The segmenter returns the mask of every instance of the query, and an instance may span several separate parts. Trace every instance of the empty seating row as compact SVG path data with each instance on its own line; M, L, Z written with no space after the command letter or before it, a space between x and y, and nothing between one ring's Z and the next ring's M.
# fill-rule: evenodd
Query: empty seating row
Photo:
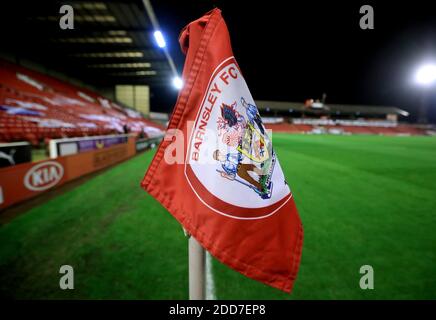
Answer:
M160 134L163 130L162 126L145 119L142 115L131 110L127 110L115 103L89 90L72 85L28 69L0 60L0 141L14 141L27 140L35 144L42 141L46 138L53 138L120 133L127 131L139 133L143 132L149 135Z

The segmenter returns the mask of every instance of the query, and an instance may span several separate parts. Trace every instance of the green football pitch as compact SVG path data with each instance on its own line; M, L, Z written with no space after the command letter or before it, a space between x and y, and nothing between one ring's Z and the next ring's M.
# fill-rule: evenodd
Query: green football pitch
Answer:
M436 139L431 137L319 136L275 134L273 142L280 161L293 192L304 226L305 233L303 255L299 273L293 292L289 295L247 278L216 261L211 264L217 299L436 299ZM81 185L27 211L0 226L0 295L14 298L117 299L188 299L187 240L176 220L138 186L154 152L147 152L89 179ZM60 265L74 266L74 290L59 290ZM360 275L359 270L362 265L371 265L374 270L374 290L362 290L359 286Z

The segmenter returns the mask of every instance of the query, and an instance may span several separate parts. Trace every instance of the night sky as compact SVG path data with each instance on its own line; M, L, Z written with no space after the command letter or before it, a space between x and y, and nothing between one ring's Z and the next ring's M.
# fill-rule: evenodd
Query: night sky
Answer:
M215 7L220 8L229 29L234 53L254 98L259 100L302 101L308 98L321 98L323 92L327 94L327 103L382 105L396 106L410 111L412 121L424 90L413 82L414 71L423 62L431 60L436 61L436 12L430 1L399 2L355 1L340 2L336 1L210 1L152 1L162 29L166 36L170 51L181 74L184 58L178 44L179 31L189 22L196 19ZM176 99L176 91L169 87L155 90L152 103L156 108L171 111ZM359 8L366 4L373 5L375 18L375 30L362 30L359 26L360 17ZM431 121L436 122L436 87L427 90Z

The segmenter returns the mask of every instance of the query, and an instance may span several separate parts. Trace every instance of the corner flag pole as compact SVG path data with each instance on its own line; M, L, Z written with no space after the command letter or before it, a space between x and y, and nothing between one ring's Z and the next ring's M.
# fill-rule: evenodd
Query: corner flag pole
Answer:
M190 235L188 240L189 246L189 300L205 300L205 286L206 282L205 277L205 251L195 238Z

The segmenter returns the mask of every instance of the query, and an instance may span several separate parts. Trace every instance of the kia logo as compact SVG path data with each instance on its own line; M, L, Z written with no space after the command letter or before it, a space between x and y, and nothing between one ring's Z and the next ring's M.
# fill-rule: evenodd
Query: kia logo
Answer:
M42 191L50 188L56 185L62 178L64 173L64 169L60 163L52 161L48 161L36 165L31 168L26 174L24 178L24 184L29 190L36 191Z

